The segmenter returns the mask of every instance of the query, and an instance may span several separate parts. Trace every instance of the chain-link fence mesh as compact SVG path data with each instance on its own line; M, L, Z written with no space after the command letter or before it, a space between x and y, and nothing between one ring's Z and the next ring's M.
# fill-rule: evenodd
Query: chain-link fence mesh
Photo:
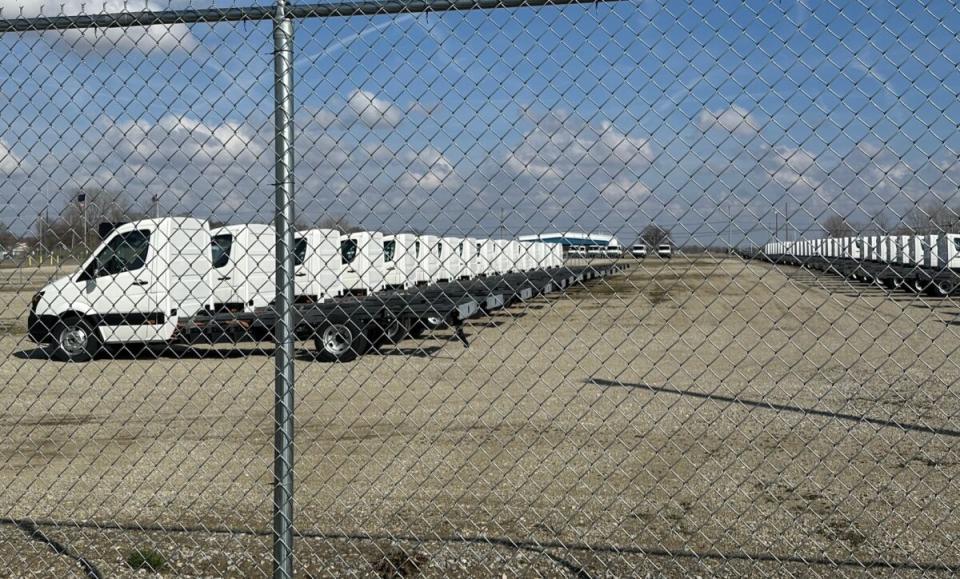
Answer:
M120 576L150 571L189 576L384 576L548 576L827 575L856 572L956 573L958 566L958 335L960 132L960 13L948 3L442 3L266 6L51 2L0 2L0 350L0 571L9 576ZM292 448L292 505L282 473ZM282 557L292 532L292 568Z

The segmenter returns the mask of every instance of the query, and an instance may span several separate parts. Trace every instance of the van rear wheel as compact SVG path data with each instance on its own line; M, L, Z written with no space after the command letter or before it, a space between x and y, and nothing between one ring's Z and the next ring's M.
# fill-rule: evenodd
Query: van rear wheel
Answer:
M68 362L86 362L92 360L100 348L100 341L96 331L92 324L82 318L69 318L60 322L54 333L56 341L53 357L59 361Z
M317 359L324 362L349 362L364 354L369 346L369 342L364 332L354 324L349 323L331 324L322 329L314 339L315 346L317 351Z

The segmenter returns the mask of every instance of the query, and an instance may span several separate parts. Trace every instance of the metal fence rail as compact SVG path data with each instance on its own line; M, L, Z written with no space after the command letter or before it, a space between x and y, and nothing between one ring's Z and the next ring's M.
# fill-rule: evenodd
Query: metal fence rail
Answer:
M285 3L267 5L0 4L0 505L0 572L13 576L122 576L146 570L185 576L574 576L807 575L958 572L957 328L960 287L960 73L960 10L949 4L766 5L574 0Z

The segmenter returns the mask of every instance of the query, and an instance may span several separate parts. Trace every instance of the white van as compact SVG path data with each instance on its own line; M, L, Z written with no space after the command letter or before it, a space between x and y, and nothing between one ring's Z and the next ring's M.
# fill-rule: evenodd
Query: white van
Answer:
M494 241L489 239L478 239L475 244L474 264L472 268L475 277L483 277L495 275L494 264L497 249Z
M342 236L340 241L342 266L340 279L343 285L342 295L350 295L363 296L381 291L385 285L385 267L383 245L383 234L376 232L358 232Z
M942 234L937 237L937 254L940 267L947 268L960 268L960 234Z
M383 236L383 246L385 269L385 285L387 289L408 289L426 280L423 269L419 262L420 242L417 236L413 234L398 234Z
M634 244L631 249L631 255L636 258L641 259L646 257L647 252L645 244Z
M440 256L440 266L439 281L455 281L461 279L465 268L465 264L462 257L463 251L464 239L453 237L443 237L440 242L441 251Z
M213 271L213 307L215 311L249 311L269 305L275 298L276 237L274 226L260 224L227 225L211 230L212 263Z
M667 259L671 258L672 254L672 247L668 244L660 244L657 249L657 253L658 257L662 258Z
M331 229L311 229L295 233L294 258L294 277L296 301L303 303L317 303L327 301L341 295L345 289L341 276L342 267L341 252L341 232Z
M550 245L550 250L552 258L551 262L553 267L556 268L562 267L564 264L564 257L563 246L558 243Z
M937 249L941 235L934 234L932 235L925 235L921 236L921 247L923 254L923 266L929 268L938 268L942 267L939 259Z
M510 241L506 240L494 240L494 250L493 269L496 274L501 275L512 272L516 268L514 253L514 247Z
M442 248L439 237L431 235L423 235L419 237L420 244L420 265L426 283L430 284L438 282L440 271L440 258L439 254L442 250Z
M141 220L121 225L111 232L75 273L47 285L32 298L28 326L29 337L42 344L50 343L55 346L54 357L66 361L85 361L91 359L103 343L164 342L174 337L178 320L212 307L212 256L210 230L206 221L190 218L162 218Z

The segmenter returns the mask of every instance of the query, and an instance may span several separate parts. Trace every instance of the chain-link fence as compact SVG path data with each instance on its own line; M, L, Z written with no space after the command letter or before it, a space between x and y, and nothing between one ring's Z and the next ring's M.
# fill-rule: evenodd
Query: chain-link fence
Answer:
M957 338L960 254L960 12L948 3L677 3L514 0L249 6L111 2L104 5L0 2L0 425L0 569L4 575L113 577L148 572L193 576L545 576L832 575L840 573L956 573L960 564Z

